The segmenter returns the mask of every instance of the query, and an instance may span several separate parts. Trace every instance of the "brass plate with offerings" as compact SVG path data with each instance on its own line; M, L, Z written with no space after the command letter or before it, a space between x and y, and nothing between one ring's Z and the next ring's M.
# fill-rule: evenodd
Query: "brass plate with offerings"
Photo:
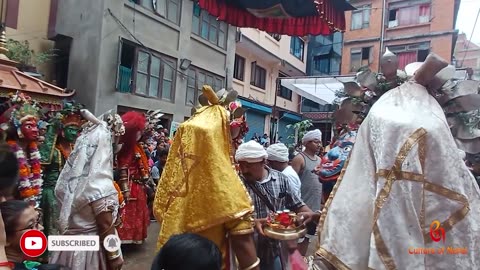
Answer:
M281 211L277 211L276 213L271 213L267 218L267 224L264 229L264 232L266 236L273 239L282 241L299 239L305 236L307 231L304 225L297 225L298 221L296 213L291 212L288 210Z

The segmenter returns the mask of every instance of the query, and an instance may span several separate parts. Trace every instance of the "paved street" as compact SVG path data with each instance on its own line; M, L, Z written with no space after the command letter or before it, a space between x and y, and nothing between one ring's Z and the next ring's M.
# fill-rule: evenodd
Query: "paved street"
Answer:
M148 237L146 242L142 245L126 245L122 247L123 252L125 261L124 267L121 269L128 270L140 270L138 269L146 270L150 269L153 260L155 255L156 247L156 243L158 235L159 229L159 224L155 222L151 223L148 229ZM314 253L318 240L315 238L309 246L308 255L310 255Z
M148 231L148 236L147 240L144 244L140 245L126 245L122 247L125 262L124 265L123 270L147 270L151 268L151 264L155 256L156 249L156 245L159 229L159 225L156 221L150 224Z

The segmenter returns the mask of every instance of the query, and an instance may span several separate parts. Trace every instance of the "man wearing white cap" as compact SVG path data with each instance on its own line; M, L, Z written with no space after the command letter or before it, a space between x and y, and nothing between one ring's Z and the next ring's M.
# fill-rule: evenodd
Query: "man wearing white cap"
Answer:
M296 194L300 197L300 189L301 183L298 175L292 167L288 165L289 159L289 151L285 144L281 143L277 143L272 145L267 148L268 159L268 163L270 167L276 170L280 171L289 178L289 182L292 188Z
M305 147L304 151L297 155L292 161L292 167L300 177L301 185L301 197L308 207L314 211L319 211L321 206L322 190L322 185L319 180L318 176L315 172L316 168L320 165L321 160L317 155L322 145L322 134L320 130L317 129L309 131L303 136L302 143ZM306 254L310 240L315 237L316 227L313 223L307 227L307 233L306 237L299 246L300 253L304 256Z
M288 209L297 213L305 223L310 222L317 214L312 212L303 202L299 196L293 191L289 180L283 173L265 166L266 160L268 157L267 151L256 141L250 141L240 145L236 152L235 158L239 165L243 181L254 203L256 224L256 228L258 236L256 241L258 256L261 259L260 270L276 270L287 269L281 266L286 262L285 258L280 251L278 242L269 238L265 237L262 228L269 213Z

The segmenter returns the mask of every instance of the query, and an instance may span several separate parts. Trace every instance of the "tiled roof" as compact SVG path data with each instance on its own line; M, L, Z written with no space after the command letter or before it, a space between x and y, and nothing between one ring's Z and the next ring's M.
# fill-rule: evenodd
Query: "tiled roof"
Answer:
M0 96L5 96L13 92L22 91L33 97L42 96L45 102L52 100L60 100L74 95L75 91L63 89L54 85L28 75L20 71L14 66L14 62L0 58Z

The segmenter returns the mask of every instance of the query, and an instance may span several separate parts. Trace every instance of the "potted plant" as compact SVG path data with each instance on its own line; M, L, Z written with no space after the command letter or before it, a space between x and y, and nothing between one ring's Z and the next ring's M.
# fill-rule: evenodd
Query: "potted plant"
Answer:
M294 124L287 125L287 129L292 129L296 130L294 135L290 135L289 134L288 139L293 139L294 143L290 144L289 147L289 153L291 157L295 155L296 155L297 152L301 152L301 140L310 127L314 125L310 119L306 119L306 120L301 121Z
M11 39L7 40L6 48L9 50L6 55L10 60L18 62L18 67L20 71L27 72L37 72L37 66L41 64L45 63L51 60L55 56L54 49L50 49L44 52L39 53L35 53L34 50L30 49L29 43L27 40L23 41L19 41Z

